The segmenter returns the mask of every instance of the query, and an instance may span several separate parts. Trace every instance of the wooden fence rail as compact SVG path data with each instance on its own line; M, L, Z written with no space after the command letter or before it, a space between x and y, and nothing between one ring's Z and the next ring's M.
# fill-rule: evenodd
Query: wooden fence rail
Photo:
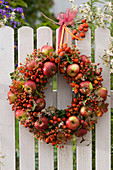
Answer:
M0 151L5 157L3 161L4 165L3 167L0 163L0 170L15 170L15 118L14 114L11 110L11 105L10 107L7 100L7 93L9 90L9 85L11 82L9 74L14 70L14 30L9 27L0 28L0 92ZM95 163L96 167L96 170L111 170L111 156L110 158L111 150L111 143L110 118L110 112L111 106L113 109L113 91L110 91L110 72L109 67L103 65L100 56L104 55L104 50L109 48L110 42L110 33L108 29L98 28L95 32L95 63L100 62L103 69L103 77L104 79L103 84L108 90L108 94L112 97L108 97L107 102L109 103L109 107L108 112L104 114L102 118L98 120L98 124L96 125L95 136L95 155L96 159ZM32 134L20 124L19 129L19 138L20 166L20 170L35 170L35 140ZM60 109L64 108L69 104L72 97L72 88L68 85L60 74L57 74L57 91L53 91L53 79L49 80L52 81L47 85L47 89L45 92L47 106L53 105ZM92 132L89 132L85 137L85 142L81 143L79 138L76 139L76 154L77 170L92 170ZM18 31L18 61L23 63L25 60L27 54L31 54L34 48L33 29L29 27L21 27ZM38 142L39 168L39 170L54 170L54 151L51 145L40 142ZM58 170L73 170L73 142L69 141L66 146L62 149L58 149L57 154ZM37 48L41 48L43 45L47 44L52 45L52 30L47 27L41 27L37 29ZM91 57L91 31L89 30L86 35L85 40L76 44L80 50L81 54L85 54ZM69 37L68 45L71 45L71 37ZM58 29L56 34L58 36Z

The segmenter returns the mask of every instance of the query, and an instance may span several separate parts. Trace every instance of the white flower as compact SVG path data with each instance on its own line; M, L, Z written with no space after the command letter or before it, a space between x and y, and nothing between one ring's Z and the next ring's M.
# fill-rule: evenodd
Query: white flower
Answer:
M11 16L10 19L10 20L14 20L15 18L15 16Z
M87 8L89 8L88 4L86 2L84 6Z
M71 3L75 1L73 0L69 0Z
M112 9L112 5L111 2L109 2L107 3L108 9L108 10L110 13Z
M84 18L87 16L83 15L81 16Z
M100 12L100 8L98 6L97 11Z
M100 18L100 22L103 23L103 18Z
M84 9L82 9L78 12L81 13L85 12L84 11Z
M1 19L0 21L0 27L3 27L4 25L3 21Z
M85 8L83 11L84 14L87 14L88 12L87 8L86 10Z
M104 17L104 13L102 13L101 12L100 17Z
M107 2L108 7L111 7L111 2Z
M90 16L92 16L92 14L94 13L90 12Z
M108 23L111 23L112 19L112 17L113 16L109 15L107 17L106 15Z
M15 12L13 11L11 14L11 16L15 16Z
M110 73L113 73L113 69L110 69Z
M87 17L87 22L92 20L91 19L90 15L89 14Z
M77 5L73 4L72 3L72 7L71 7L73 11L77 9Z
M111 65L113 65L113 59L111 59Z
M79 7L81 8L83 6L82 3Z
M111 50L107 50L106 53L107 55L112 56L113 56L113 54Z
M113 37L111 37L111 41L113 41Z
M7 22L7 18L6 17L3 19L5 23Z

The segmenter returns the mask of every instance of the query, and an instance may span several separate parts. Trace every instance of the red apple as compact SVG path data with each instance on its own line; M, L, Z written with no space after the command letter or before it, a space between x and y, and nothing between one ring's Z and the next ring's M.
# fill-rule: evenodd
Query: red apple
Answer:
M27 62L26 66L27 70L32 71L34 67L35 68L37 64L37 62L33 59L31 59L31 60Z
M87 133L87 129L84 129L82 128L80 129L75 133L76 137L80 137L85 135Z
M89 58L85 55L81 55L80 58L81 56L81 60L85 65L85 63L89 63L90 62Z
M15 99L16 95L10 91L9 91L7 95L8 95L8 97L10 104L14 103L15 101Z
M41 48L41 52L46 55L48 55L50 50L52 49L53 51L53 47L49 45L45 45Z
M26 114L26 112L21 109L18 109L17 111L16 109L15 116L18 120L19 119L25 116Z
M80 69L79 65L77 64L70 64L72 65L68 65L67 70L67 74L71 77L75 77L78 73Z
M73 130L76 130L79 126L80 124L79 119L75 116L71 116L67 119L66 124L66 125L69 129Z
M43 98L39 98L34 102L36 102L36 106L37 105L35 109L37 110L35 111L40 111L45 108L46 103L44 99Z
M46 62L44 65L43 70L43 74L48 77L51 77L56 74L57 70L57 68L55 64L56 63L50 62Z
M103 101L105 101L107 97L107 89L103 87L100 87L97 91L97 95L101 98L102 98Z
M26 83L25 81L24 87L24 91L29 94L34 92L36 89L36 83L34 81L30 80L29 79Z
M43 117L39 117L39 118L35 123L34 125L36 129L42 131L42 130L46 130L48 126L48 124L47 117L41 116Z
M93 109L89 106L82 106L80 110L80 114L85 117L89 116L93 113Z
M83 94L90 94L92 92L93 88L93 86L91 82L89 81L83 81L85 82L81 82L80 85L80 92Z

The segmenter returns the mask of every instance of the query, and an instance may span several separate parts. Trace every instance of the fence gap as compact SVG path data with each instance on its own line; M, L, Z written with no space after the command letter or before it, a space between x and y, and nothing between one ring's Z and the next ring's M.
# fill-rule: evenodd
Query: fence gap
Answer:
M92 129L92 170L95 170L95 129L96 128ZM94 126L95 128L95 125Z
M38 170L39 165L38 161L39 163L38 152L38 141L39 140L35 139L35 170Z
M16 161L16 170L19 170L20 166L20 162L19 149L19 123L17 119L15 117L15 145L16 151L15 149Z

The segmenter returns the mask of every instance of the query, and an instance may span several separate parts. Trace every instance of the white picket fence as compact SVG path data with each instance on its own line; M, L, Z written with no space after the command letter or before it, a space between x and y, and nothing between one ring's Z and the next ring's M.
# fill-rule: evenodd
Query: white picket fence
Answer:
M9 86L11 82L9 73L14 71L14 30L9 27L5 27L0 29L0 152L6 157L2 161L4 165L0 165L0 170L15 170L15 118L14 114L11 110L11 107L8 103L7 97L7 93L9 90ZM110 115L111 103L113 105L113 91L110 91L110 74L109 67L103 65L100 56L104 55L104 50L109 48L110 40L110 33L108 29L98 28L95 33L95 63L100 62L103 69L103 77L104 79L103 86L108 89L108 94L112 96L107 98L107 102L109 103L109 107L108 112L104 114L102 118L98 120L98 124L96 124L95 137L95 164L96 170L111 170L111 155L110 120ZM35 170L35 141L32 134L27 129L20 125L19 128L19 141L20 163L20 170ZM66 108L66 107L70 102L72 98L72 92L71 88L65 81L62 76L63 75L57 74L57 91L53 92L53 88L49 83L46 91L45 91L47 106L53 105L60 109ZM84 137L85 141L80 144L80 138L76 138L76 154L77 170L92 170L92 132L90 132ZM19 63L25 61L26 55L32 53L34 48L33 29L29 27L23 27L18 30L18 57ZM39 168L39 170L54 170L54 154L53 147L44 143L38 142ZM73 170L73 142L69 141L65 147L57 150L57 154L58 170ZM37 29L37 48L41 48L43 45L47 44L52 45L52 30L47 27L41 27ZM91 55L91 31L89 30L84 41L78 42L78 46L80 50L81 54ZM71 45L71 37L69 37L68 45ZM52 85L52 79L51 82Z

